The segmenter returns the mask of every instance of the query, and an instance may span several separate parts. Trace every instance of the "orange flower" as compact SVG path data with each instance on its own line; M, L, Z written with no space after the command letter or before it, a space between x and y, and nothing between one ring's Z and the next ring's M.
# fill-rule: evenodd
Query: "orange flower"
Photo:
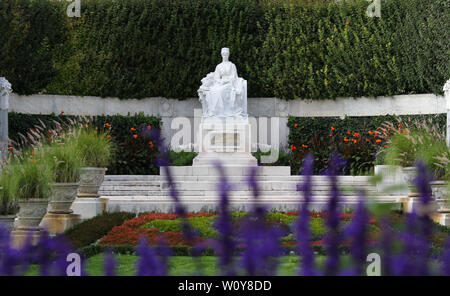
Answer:
M291 145L290 148L292 151L296 149L297 148L293 145Z
M302 144L302 148L308 148L308 145L306 145Z
M346 137L344 137L344 141L347 142L348 142L348 138Z
M112 126L108 123L105 123L105 127L110 127Z
M136 131L137 130L133 127L129 129L132 131Z
M331 130L333 131L337 130L332 126L331 125Z
M48 134L52 134L52 131L50 130L48 130Z
M331 133L328 135L331 137L334 135Z
M84 126L87 128L88 126L87 122Z
M356 132L353 134L353 138L354 137L356 138L360 136L360 134Z
M377 143L381 143L382 142L381 139L377 139L376 142Z
M64 114L65 113L64 110L60 110L62 111L59 113Z
M154 145L152 141L149 142L149 147L152 148L154 147Z
M388 148L388 145L384 145L384 148Z
M380 130L382 128L378 126L377 129L378 130Z
M366 142L370 142L370 140L366 138L365 140Z
M97 134L97 130L94 130L94 134Z
M372 135L374 133L372 131L368 131L369 135Z
M378 132L374 132L373 136L376 137L378 136Z
M11 151L13 150L13 147L12 146L8 146L8 150Z
M133 138L137 139L139 137L137 136L139 135L135 134L134 133Z
M402 125L400 124L398 124L398 128L402 128Z
M357 139L352 139L353 143L356 144L358 142Z
M347 131L347 135L351 135L351 132L349 131Z
M107 137L108 139L112 137L110 135L106 135L106 139Z
M151 125L147 125L147 129L150 130L151 129Z

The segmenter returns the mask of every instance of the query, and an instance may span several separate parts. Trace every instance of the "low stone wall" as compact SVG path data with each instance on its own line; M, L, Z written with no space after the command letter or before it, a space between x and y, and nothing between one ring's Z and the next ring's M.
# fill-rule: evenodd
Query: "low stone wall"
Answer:
M362 98L339 98L335 100L304 100L300 99L288 101L275 98L248 98L248 112L251 117L252 133L252 142L275 145L285 149L287 145L289 132L286 124L289 116L307 117L352 116L373 116L391 114L402 115L446 113L445 97L431 94L419 94L415 95L401 95L390 97ZM63 109L65 114L72 115L105 115L120 114L124 115L142 112L149 115L160 116L163 124L162 133L167 145L182 125L188 124L193 136L181 138L179 145L185 145L194 142L195 137L201 114L201 105L197 98L180 100L157 97L138 100L134 99L122 100L115 98L86 97L38 94L29 96L22 96L12 93L10 97L9 107L11 111L30 114L59 114ZM175 117L180 120L174 121Z

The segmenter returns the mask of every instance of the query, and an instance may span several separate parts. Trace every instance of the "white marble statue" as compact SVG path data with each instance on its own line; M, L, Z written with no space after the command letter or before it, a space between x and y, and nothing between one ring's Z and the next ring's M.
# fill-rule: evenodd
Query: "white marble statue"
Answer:
M247 82L242 78L238 77L236 67L229 59L230 52L228 48L222 48L221 53L223 59L221 64L217 65L215 71L208 74L201 80L202 84L198 90L199 98L202 104L203 118L216 117L247 117Z

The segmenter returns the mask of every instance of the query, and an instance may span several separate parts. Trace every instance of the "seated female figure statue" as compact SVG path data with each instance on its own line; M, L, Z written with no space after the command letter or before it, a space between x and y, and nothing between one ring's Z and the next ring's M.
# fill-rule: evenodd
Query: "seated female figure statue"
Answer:
M220 64L216 66L215 72L209 73L206 77L202 79L202 84L199 89L198 92L203 111L203 117L247 117L247 88L246 81L242 78L238 78L236 66L228 60L230 52L228 48L222 48L221 53L223 60Z

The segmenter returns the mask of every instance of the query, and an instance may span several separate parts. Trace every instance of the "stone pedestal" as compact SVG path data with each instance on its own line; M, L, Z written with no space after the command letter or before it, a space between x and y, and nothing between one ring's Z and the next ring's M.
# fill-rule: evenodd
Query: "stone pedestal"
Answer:
M450 226L450 212L446 212L448 213L438 213L431 215L432 220L435 221L435 222L445 226Z
M21 249L26 243L28 239L30 239L32 245L36 245L40 242L39 241L43 234L43 231L39 230L15 230L11 232L11 243L13 248Z
M73 210L73 214L78 214L81 218L81 220L89 219L101 214L105 212L106 208L107 199L101 198L81 198L77 197L73 203L71 209Z
M193 166L211 166L218 162L225 166L257 166L257 159L251 155L252 150L251 139L251 127L248 118L204 118L200 124L199 129L197 145L200 154L193 160Z
M81 216L76 214L57 214L47 213L44 217L40 225L40 226L48 231L52 235L62 234L67 230L77 224L81 222Z

